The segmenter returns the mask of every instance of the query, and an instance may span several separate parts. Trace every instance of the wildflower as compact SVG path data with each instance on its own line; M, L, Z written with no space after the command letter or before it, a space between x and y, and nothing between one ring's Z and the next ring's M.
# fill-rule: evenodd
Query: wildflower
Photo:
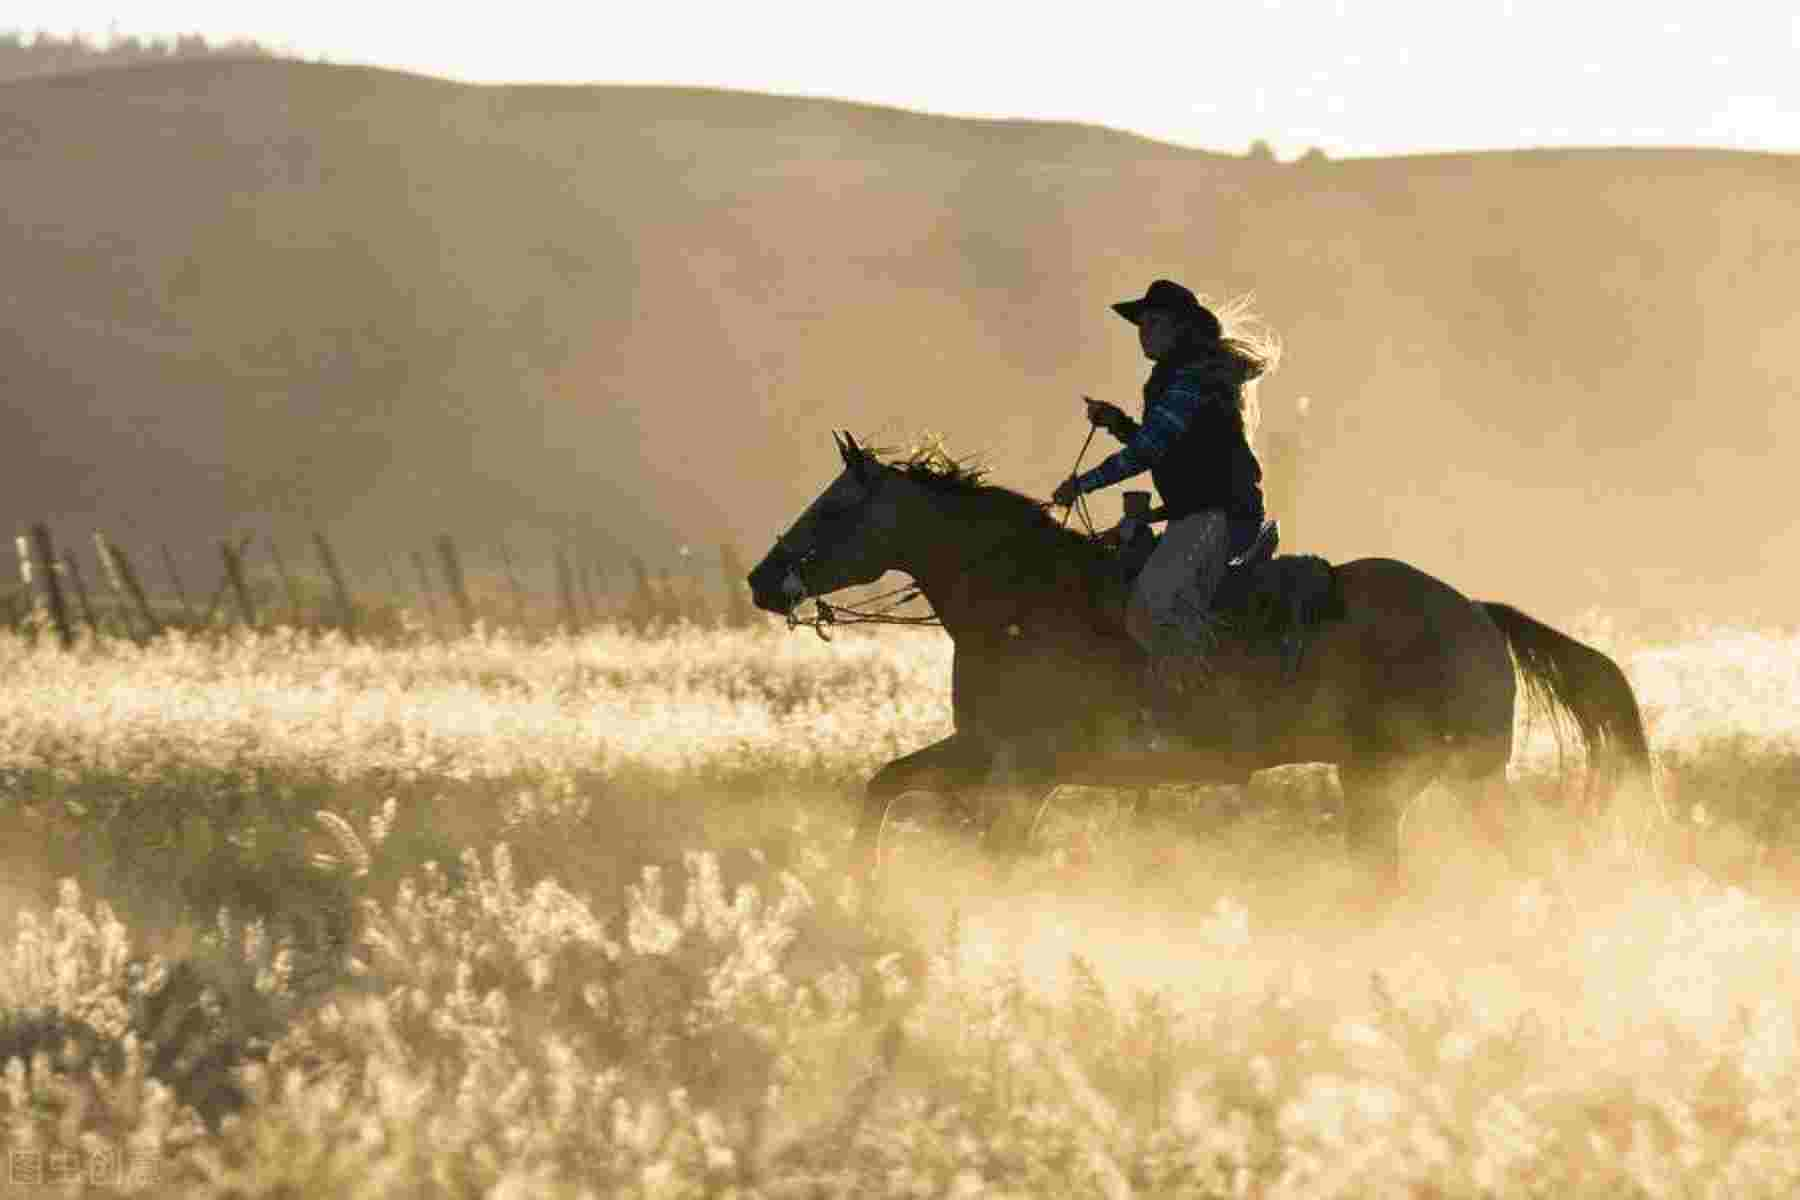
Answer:
M1267 1056L1259 1054L1251 1058L1248 1067L1253 1087L1259 1095L1266 1099L1272 1097L1276 1091L1278 1079L1276 1068Z
M1437 1051L1438 1061L1451 1066L1464 1062L1473 1054L1476 1047L1475 1039L1466 1031L1452 1030L1441 1039Z
M314 862L325 867L347 866L355 877L362 877L368 873L371 863L369 852L348 821L330 810L319 810L314 815L316 820L325 830L339 849L338 855L320 854L314 856Z
M663 896L660 867L646 865L642 872L642 884L628 888L628 941L632 950L639 954L668 955L682 939L682 926L662 911Z
M1202 928L1202 938L1215 948L1223 950L1236 950L1246 946L1250 940L1249 929L1249 913L1247 907L1227 897L1221 896L1214 904L1211 915Z
M1375 1028L1366 1022L1346 1019L1332 1028L1332 1037L1341 1045L1358 1049L1375 1050L1387 1048L1387 1039Z

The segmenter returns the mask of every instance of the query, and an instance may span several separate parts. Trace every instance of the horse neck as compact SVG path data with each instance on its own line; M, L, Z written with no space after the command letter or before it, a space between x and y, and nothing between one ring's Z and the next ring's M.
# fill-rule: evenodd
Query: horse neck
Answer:
M952 637L998 635L1023 623L1063 625L1082 621L1094 595L1085 573L1091 568L1077 546L1053 529L1026 524L995 499L977 494L933 495L918 520L905 523L918 532L904 566Z

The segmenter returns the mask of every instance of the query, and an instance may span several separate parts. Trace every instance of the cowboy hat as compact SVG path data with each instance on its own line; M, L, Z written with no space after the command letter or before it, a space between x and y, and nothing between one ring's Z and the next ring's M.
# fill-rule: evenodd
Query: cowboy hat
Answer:
M1194 293L1180 284L1167 279L1158 279L1151 283L1142 298L1117 302L1110 307L1130 323L1138 324L1146 311L1155 310L1170 312L1181 318L1209 340L1215 340L1222 336L1222 326L1217 316L1197 299Z

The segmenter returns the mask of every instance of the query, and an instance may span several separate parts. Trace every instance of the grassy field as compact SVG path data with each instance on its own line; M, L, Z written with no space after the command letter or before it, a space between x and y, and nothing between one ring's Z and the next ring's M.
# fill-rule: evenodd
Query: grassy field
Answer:
M1642 642L1596 619L1581 633L1619 657L1644 700L1666 821L1642 797L1585 826L1570 816L1548 732L1523 730L1507 854L1477 839L1447 797L1427 792L1406 818L1409 896L1376 913L1342 851L1330 774L1310 767L1265 774L1246 795L1207 789L1055 792L1022 858L999 864L946 830L909 833L878 888L851 883L842 858L861 782L880 763L948 732L948 644L929 632L819 640L770 630L360 646L292 634L53 651L0 635L1 1095L11 1192L100 1190L175 1196L615 1195L1790 1196L1800 1189L1800 828L1800 636L1719 629Z

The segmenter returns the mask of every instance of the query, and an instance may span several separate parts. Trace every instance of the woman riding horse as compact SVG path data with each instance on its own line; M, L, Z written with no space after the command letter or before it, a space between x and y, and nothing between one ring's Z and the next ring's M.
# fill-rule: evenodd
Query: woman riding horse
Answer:
M1447 584L1395 559L1362 559L1332 567L1342 613L1315 628L1297 676L1287 678L1277 658L1233 653L1219 668L1237 691L1230 745L1220 746L1218 724L1197 712L1186 727L1199 746L1170 753L1120 752L1120 732L1136 717L1145 653L1120 624L1125 599L1115 560L1088 538L1059 527L1035 499L983 483L978 474L938 460L883 461L846 437L838 443L844 467L748 577L755 604L788 615L805 599L876 581L890 569L911 575L954 643L951 736L885 765L869 782L855 837L861 853L872 854L891 801L915 788L967 796L1077 782L1124 784L1244 780L1253 770L1289 763L1336 763L1343 792L1348 843L1399 878L1398 818L1405 802L1435 780L1466 793L1479 812L1494 820L1514 734L1515 662L1528 697L1561 710L1578 728L1592 765L1648 779L1649 759L1641 717L1629 683L1612 659L1502 604L1472 601Z
M1141 350L1155 365L1143 389L1143 421L1137 423L1116 406L1086 398L1088 419L1125 444L1094 468L1062 483L1053 494L1054 503L1068 507L1082 495L1149 471L1163 503L1164 534L1138 576L1126 609L1126 629L1150 657L1145 687L1145 718L1156 727L1152 741L1167 743L1176 733L1175 698L1203 681L1202 661L1209 647L1205 616L1230 559L1248 550L1263 523L1262 471L1249 442L1245 416L1247 386L1270 369L1269 357L1245 341L1227 337L1219 318L1188 289L1168 279L1157 279L1140 299L1119 302L1112 309L1137 326Z

